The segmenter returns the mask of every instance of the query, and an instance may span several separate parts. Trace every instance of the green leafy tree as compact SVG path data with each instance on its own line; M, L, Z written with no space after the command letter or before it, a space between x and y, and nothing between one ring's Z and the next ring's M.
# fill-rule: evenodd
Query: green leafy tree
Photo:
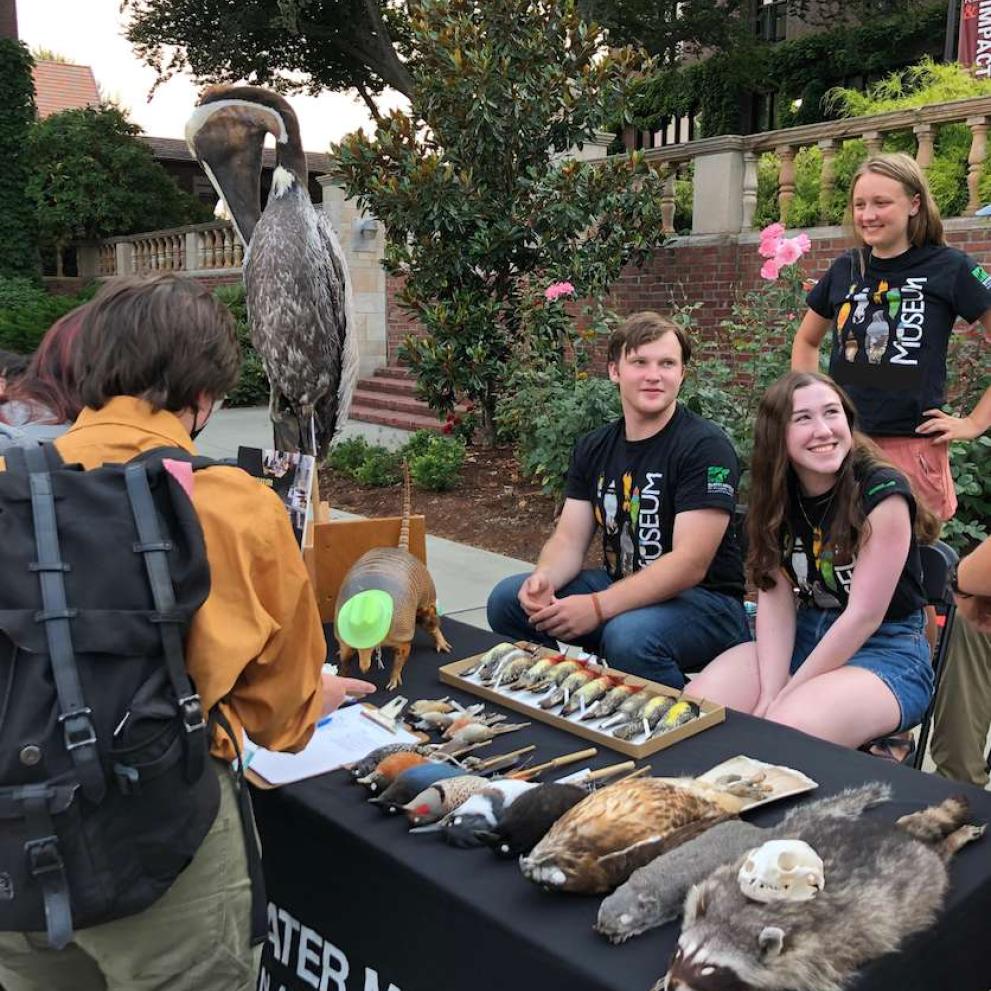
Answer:
M750 18L746 16L752 6L746 0L583 0L579 4L581 15L598 22L608 29L612 43L640 45L666 65L678 63L687 55L698 55L703 52L724 51L750 41L755 33Z
M107 104L98 108L73 109L54 114L34 125L30 132L27 151L31 171L26 189L35 213L33 226L43 246L54 248L58 256L63 246L74 240L91 240L211 220L210 209L182 190L155 160L150 149L137 136L142 132L115 107Z
M0 176L0 277L35 276L38 271L38 257L32 233L34 227L30 200L26 193L29 172L25 148L35 115L34 91L31 71L33 61L27 48L17 40L0 39L0 105L3 109L0 119L0 161L4 162Z
M387 85L409 96L413 80L407 62L412 53L405 4L379 0L124 0L124 7L132 16L126 33L140 57L158 71L161 81L180 71L189 70L199 81L230 82L245 80L291 91L308 91L357 89L375 114L372 96Z
M621 106L636 57L626 50L602 54L602 29L579 20L573 1L525 0L420 0L410 4L414 43L418 52L410 113L395 111L380 124L373 138L353 133L335 149L337 174L348 192L384 222L388 235L385 257L386 269L406 279L398 302L418 319L427 333L406 340L402 356L416 372L421 393L438 412L448 412L460 399L474 403L484 442L493 439L493 411L514 359L531 349L560 358L569 345L556 331L550 305L546 309L547 333L536 332L524 316L551 282L568 280L578 298L592 298L594 311L626 262L645 258L660 237L660 178L638 155L618 156L594 164L566 158L567 150L591 138L596 128Z

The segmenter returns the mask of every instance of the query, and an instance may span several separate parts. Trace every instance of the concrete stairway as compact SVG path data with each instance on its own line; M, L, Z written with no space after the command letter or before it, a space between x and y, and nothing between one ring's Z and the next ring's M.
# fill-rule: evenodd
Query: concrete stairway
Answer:
M352 402L350 419L412 431L422 429L440 431L442 423L426 403L415 397L415 379L407 369L396 365L377 368L371 377L359 380Z

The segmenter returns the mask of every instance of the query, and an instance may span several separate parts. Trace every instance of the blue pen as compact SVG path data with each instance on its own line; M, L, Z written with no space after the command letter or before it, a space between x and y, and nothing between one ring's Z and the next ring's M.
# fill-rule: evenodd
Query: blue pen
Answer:
M330 724L332 720L333 716L331 715L327 715L317 721L316 725L316 729L320 729Z

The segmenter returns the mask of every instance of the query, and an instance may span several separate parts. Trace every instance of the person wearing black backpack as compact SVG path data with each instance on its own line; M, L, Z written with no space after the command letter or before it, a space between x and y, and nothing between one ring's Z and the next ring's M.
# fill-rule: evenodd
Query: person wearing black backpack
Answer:
M326 648L315 599L284 507L271 491L239 469L198 458L193 441L238 375L239 356L232 316L207 290L188 279L167 275L114 280L102 289L86 313L78 345L78 379L85 410L53 446L5 449L0 456L0 878L0 983L6 991L247 991L254 986L252 943L264 939L265 919L246 786L232 771L245 736L270 749L298 750L308 742L316 721L344 698L374 690L371 684L321 675Z

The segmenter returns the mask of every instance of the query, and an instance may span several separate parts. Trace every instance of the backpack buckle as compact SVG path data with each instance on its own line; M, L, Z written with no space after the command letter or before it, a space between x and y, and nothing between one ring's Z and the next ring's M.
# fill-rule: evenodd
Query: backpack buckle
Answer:
M29 861L31 876L36 877L51 873L61 873L65 870L58 846L58 839L54 834L34 840L29 841L23 845Z
M88 707L82 707L59 715L58 720L63 726L65 745L67 752L84 746L93 745L97 742L95 730L90 717L93 711Z
M186 733L192 733L204 729L206 725L201 699L198 692L178 698L178 705L181 719Z

